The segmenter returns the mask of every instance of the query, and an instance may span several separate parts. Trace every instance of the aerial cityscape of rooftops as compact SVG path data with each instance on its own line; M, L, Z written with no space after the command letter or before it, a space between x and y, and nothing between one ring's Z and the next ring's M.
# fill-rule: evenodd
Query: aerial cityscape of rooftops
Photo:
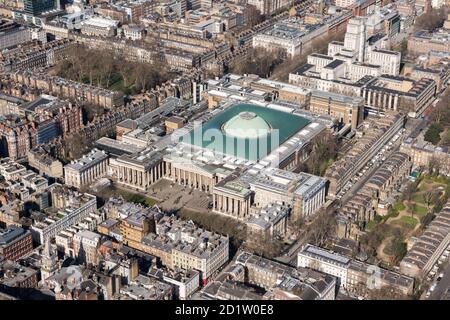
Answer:
M450 0L4 0L0 2L0 300L281 300L450 300Z

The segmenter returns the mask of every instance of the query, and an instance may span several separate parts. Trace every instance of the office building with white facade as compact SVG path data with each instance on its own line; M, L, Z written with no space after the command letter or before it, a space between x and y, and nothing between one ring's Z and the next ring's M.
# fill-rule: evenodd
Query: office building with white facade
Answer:
M91 152L85 155L81 158L72 162L64 167L65 185L72 186L78 188L84 186L89 185L105 175L108 170L108 155L103 151L94 148Z

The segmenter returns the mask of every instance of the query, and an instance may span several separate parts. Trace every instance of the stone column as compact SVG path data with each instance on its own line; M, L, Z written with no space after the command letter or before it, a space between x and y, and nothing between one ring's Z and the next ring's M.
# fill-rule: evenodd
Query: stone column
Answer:
M154 177L153 168L150 168L149 172L150 174L150 179L151 183L154 183Z
M241 205L242 201L241 200L237 200L237 216L240 217L241 215Z
M143 173L143 182L145 187L149 186L148 185L148 178L146 169Z
M218 196L218 208L217 206L218 211L222 211L222 197L223 197L220 193Z

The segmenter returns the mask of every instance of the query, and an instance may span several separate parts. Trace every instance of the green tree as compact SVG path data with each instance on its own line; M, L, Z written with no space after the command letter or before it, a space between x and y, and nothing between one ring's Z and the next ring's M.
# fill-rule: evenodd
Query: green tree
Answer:
M441 125L438 123L432 123L426 132L424 136L424 140L430 142L435 145L436 145L439 143L440 139L440 134L442 133L443 129L442 125Z
M394 264L396 264L401 260L403 259L407 252L407 246L405 242L404 243L401 239L395 238L397 239L392 240L392 254L394 257Z
M306 162L306 166L305 170L309 173L317 175L322 176L331 163L336 159L338 152L338 143L337 138L328 132L325 132L317 137L316 137L312 143L312 148L308 159Z
M396 46L394 50L395 50L401 53L402 56L405 56L407 54L408 48L408 42L406 38L405 38Z
M316 217L312 223L308 227L308 242L318 246L323 246L326 242L328 240L335 234L336 228L336 220L333 214L329 213L322 209L317 213Z
M408 203L410 203L417 189L417 187L416 183L412 182L408 182L403 192L403 196L405 200L407 200Z
M435 216L434 213L430 212L429 212L419 220L421 220L421 229L424 230L425 230L429 223L433 220Z
M446 127L450 125L450 88L447 88L439 101L436 105L432 110L430 114L430 118L433 122L441 124L441 125Z
M411 217L413 217L415 212L416 212L417 208L417 207L416 203L410 203L408 207L409 209L410 214L411 212Z
M429 174L433 176L439 176L439 175L441 168L441 162L439 158L435 156L432 156L430 160L429 159L428 168Z
M432 203L433 199L435 199L435 192L433 191L426 191L422 196L424 201L427 205L427 208L429 208L431 203Z
M292 220L291 224L290 225L293 230L294 233L298 236L306 226L306 223L304 218L300 216Z
M429 8L428 12L425 13L418 17L415 22L415 30L425 30L432 31L437 28L442 27L445 20L449 11L448 7L443 6L439 9Z
M445 146L450 146L450 129L447 129L444 133L441 138L441 144Z
M442 198L438 198L434 203L433 210L434 213L438 213L442 210L444 202L443 204L443 201L440 199Z
M387 286L383 286L383 287L379 289L371 290L368 293L368 299L371 300L400 300L411 299L411 298L405 295L396 288L395 287Z
M255 74L261 77L269 77L276 65L282 62L284 53L279 50L273 51L269 51L263 48L251 48L247 53L246 57L241 61L237 63L233 66L231 71L235 73L244 74Z

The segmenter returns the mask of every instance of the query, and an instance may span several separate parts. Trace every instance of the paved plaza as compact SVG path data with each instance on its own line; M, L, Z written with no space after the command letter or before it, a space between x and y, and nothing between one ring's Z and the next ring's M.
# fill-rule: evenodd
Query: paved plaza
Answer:
M149 195L159 201L159 207L164 210L170 211L171 210L177 210L183 208L194 211L204 212L208 212L208 205L211 200L212 202L212 197L204 192L176 184L169 180L163 179L155 184L149 191Z

